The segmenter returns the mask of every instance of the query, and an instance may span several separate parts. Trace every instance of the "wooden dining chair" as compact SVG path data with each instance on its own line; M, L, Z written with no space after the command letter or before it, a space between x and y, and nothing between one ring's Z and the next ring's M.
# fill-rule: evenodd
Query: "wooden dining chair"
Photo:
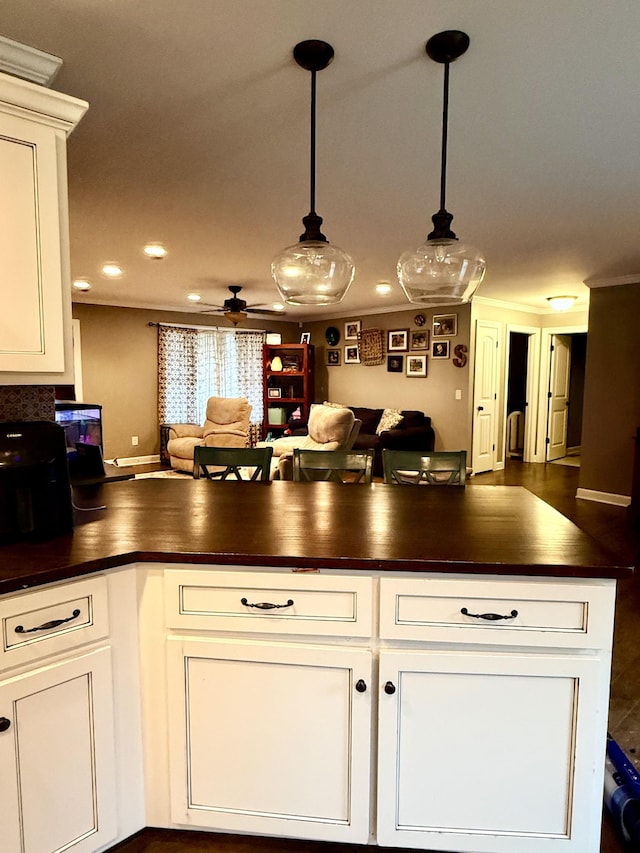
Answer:
M231 478L244 481L270 481L270 467L273 451L273 447L255 448L244 448L197 446L194 450L194 461L193 474L194 478L206 477L210 479L216 479L225 480Z
M464 486L466 478L466 451L422 451L396 450L383 448L382 454L383 458L384 482L388 484L413 485L419 484Z
M324 480L342 483L360 483L365 484L372 483L374 454L374 449L360 450L341 450L325 451L296 448L293 452L293 480L300 482Z

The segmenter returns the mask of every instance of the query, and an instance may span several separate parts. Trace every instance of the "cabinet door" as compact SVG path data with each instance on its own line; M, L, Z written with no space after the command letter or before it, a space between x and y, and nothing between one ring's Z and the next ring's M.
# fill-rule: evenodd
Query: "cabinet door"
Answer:
M480 853L532 853L536 851L573 851L577 853L598 853L601 814L603 757L607 708L607 664L597 657L475 652L382 652L380 662L378 807L378 840L381 845Z
M171 795L171 815L176 824L252 833L365 843L369 837L371 722L371 653L366 650L218 640L179 640L168 640Z
M56 853L63 850L75 853L91 853L116 837L114 750L110 649L103 648L82 656L44 666L0 683L0 713L6 728L0 735L0 821L3 853Z
M63 302L69 298L67 288L63 292L62 239L59 202L60 187L58 181L57 132L52 128L14 116L0 115L0 195L3 211L0 233L0 278L3 300L3 319L0 352L0 371L17 372L64 372L64 321Z

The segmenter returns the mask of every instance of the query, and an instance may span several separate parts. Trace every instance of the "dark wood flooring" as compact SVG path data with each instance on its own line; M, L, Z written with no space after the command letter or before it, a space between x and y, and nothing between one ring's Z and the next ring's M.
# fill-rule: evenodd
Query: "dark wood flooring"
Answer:
M469 480L469 486L474 488L486 484L522 485L560 511L606 548L628 562L638 565L640 551L640 528L629 523L626 509L575 499L580 468L555 464L527 464L511 459L504 471L478 475ZM617 741L640 769L640 633L638 629L638 615L640 611L640 567L636 576L619 582L617 597L615 634L609 720L609 729ZM113 853L249 853L362 853L372 848L314 842L152 829L146 829L127 841L113 848ZM626 853L630 850L618 835L604 811L601 853Z

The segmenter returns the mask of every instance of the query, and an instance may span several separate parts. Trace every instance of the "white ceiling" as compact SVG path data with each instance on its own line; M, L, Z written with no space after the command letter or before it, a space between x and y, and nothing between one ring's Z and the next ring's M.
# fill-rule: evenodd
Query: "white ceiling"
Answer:
M186 294L198 290L205 301L220 304L230 284L241 284L248 303L269 305L279 297L269 274L272 256L298 239L309 204L309 74L295 64L291 52L297 41L319 37L335 48L335 61L318 75L317 206L328 239L349 252L356 262L356 279L340 308L341 315L407 305L394 276L398 254L423 242L438 206L443 67L428 59L423 46L432 33L457 28L470 34L471 48L451 68L447 205L458 237L484 250L488 271L477 295L545 309L547 295L571 293L588 302L584 280L634 274L640 270L640 48L640 2L633 0L251 0L2 0L0 34L61 57L65 61L52 87L90 102L90 108L68 144L72 276L90 278L94 288L80 302L189 310ZM144 259L141 247L148 241L162 241L170 251L164 262ZM123 265L125 276L115 283L100 275L101 264L112 259ZM392 296L376 297L373 285L382 279L393 282ZM288 309L288 319L310 316L309 309ZM336 314L336 308L312 309L314 316Z

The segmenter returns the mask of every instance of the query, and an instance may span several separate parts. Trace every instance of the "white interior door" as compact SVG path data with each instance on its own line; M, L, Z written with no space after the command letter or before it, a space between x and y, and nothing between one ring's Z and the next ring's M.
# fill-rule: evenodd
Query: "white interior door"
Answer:
M473 430L472 453L472 468L474 473L493 470L495 465L496 445L496 426L500 332L500 325L478 319L476 326Z
M557 334L552 337L551 347L549 405L547 455L547 462L566 456L567 448L567 433L570 377L571 355L571 336Z

